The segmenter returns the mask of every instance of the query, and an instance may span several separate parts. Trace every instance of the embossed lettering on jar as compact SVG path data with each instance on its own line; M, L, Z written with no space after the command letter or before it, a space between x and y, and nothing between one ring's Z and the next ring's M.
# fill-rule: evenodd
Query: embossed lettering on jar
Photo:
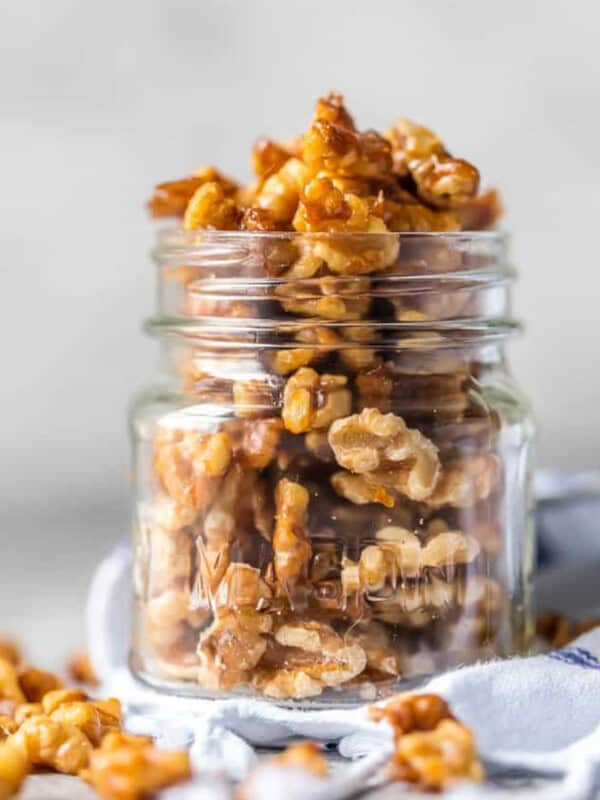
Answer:
M519 325L510 316L511 270L502 233L345 234L166 231L155 249L159 273L158 309L146 328L160 339L162 356L157 377L136 399L132 416L134 464L135 612L131 667L140 678L163 690L195 695L252 694L276 700L338 704L382 696L402 685L460 663L523 651L530 635L530 588L533 547L530 490L532 424L528 404L509 373L504 348ZM362 265L357 274L339 272L339 259Z

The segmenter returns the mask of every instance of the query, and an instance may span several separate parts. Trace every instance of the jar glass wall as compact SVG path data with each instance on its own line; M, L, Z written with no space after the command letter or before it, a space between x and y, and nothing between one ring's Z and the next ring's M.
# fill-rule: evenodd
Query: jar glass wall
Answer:
M163 234L156 252L159 275L158 310L147 328L161 339L162 356L158 376L138 397L133 408L135 620L131 662L135 674L163 690L206 696L245 692L276 700L339 704L383 695L401 685L460 663L524 650L530 634L530 586L533 557L530 482L533 429L528 405L509 374L504 353L506 338L518 328L510 315L511 269L506 260L506 242L501 234L268 234L176 231Z

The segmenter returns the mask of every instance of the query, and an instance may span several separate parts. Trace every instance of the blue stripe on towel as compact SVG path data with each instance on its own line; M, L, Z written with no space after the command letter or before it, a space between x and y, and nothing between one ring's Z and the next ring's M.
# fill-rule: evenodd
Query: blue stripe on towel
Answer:
M596 658L588 651L579 647L570 647L548 653L549 657L566 663L591 669L600 670L600 664Z

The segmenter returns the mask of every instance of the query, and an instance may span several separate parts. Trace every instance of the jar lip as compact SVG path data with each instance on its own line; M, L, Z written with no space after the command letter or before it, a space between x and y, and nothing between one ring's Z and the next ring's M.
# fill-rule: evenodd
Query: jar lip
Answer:
M379 335L369 340L369 347L380 349L409 349L416 353L415 344L419 344L422 353L430 349L453 349L457 347L501 340L523 332L523 323L519 320L508 317L439 320L415 322L409 321L379 321L367 320L339 321L308 318L293 323L276 320L213 318L208 317L187 320L178 317L156 316L147 319L144 324L145 332L153 336L182 338L197 342L210 341L214 348L244 350L257 349L256 335L261 337L260 349L303 349L307 345L291 337L295 327L299 330L314 325L341 333L345 330L369 332L376 324ZM357 348L356 341L346 340L336 344L335 350ZM333 348L331 344L311 343L310 347L326 354ZM387 334L400 334L409 336L405 342L382 338ZM409 338L420 335L419 342ZM273 341L268 340L270 334L274 335Z

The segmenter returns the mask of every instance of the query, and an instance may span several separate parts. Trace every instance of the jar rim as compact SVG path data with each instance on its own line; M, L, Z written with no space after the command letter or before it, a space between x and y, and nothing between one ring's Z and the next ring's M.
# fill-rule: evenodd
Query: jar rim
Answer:
M168 243L203 241L217 239L251 241L268 239L317 240L323 237L348 240L365 239L378 240L388 238L418 240L437 242L448 240L456 242L467 240L494 242L505 245L509 241L510 235L506 229L443 231L388 231L378 232L342 231L338 232L316 231L309 232L293 231L266 231L224 230L209 228L187 230L174 226L158 228L157 235L159 246Z

